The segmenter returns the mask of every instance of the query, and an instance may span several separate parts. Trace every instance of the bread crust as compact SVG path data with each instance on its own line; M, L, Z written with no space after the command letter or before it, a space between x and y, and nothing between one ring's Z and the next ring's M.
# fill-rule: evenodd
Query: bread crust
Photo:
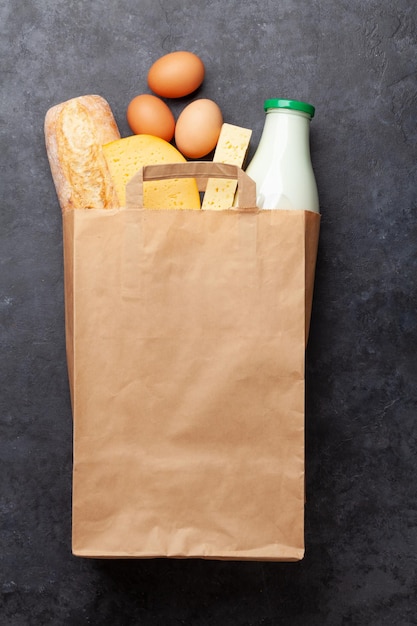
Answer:
M103 144L120 139L120 133L108 102L99 95L86 95L74 98L54 106L47 111L44 126L46 150L59 202L62 212L73 209L107 209L119 206L113 183L102 150Z

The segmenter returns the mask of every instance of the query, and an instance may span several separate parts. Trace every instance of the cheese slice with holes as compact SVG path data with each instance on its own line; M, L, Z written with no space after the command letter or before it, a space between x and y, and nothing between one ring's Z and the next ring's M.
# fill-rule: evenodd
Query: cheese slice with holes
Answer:
M247 153L252 132L251 130L226 123L223 123L222 128L213 158L213 161L235 165L242 167ZM224 179L210 179L207 184L202 206L203 209L222 210L232 208L237 185L236 181Z
M120 205L125 207L126 199L125 187L127 183L142 166L165 163L178 163L186 161L185 157L173 146L163 139L149 135L141 134L127 137L105 144L103 150ZM144 186L144 208L155 209L200 209L201 205L198 187L195 179L170 179L157 181L145 181Z

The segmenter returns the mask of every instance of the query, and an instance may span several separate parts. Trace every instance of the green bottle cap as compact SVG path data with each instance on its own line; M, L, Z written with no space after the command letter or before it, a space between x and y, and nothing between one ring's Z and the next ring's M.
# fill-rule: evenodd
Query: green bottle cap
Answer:
M312 118L313 118L315 111L315 107L308 103L295 100L283 99L267 99L264 103L264 110L266 111L269 109L276 108L291 109L289 110L300 111L306 113Z

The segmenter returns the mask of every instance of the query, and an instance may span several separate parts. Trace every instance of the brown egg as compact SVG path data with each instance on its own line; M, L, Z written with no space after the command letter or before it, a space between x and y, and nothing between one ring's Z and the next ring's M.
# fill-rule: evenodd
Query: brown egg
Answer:
M148 84L151 90L160 96L170 98L179 98L189 94L196 90L201 84L204 78L205 70L204 64L198 56L193 53L186 51L176 51L163 56L156 61L151 67L148 74Z
M184 155L192 159L197 159L206 155L214 149L218 140L223 122L223 117L220 109L214 101L207 99L197 99L185 107L178 118L175 131L175 140L178 150Z
M163 139L169 142L173 138L175 129L175 120L173 114L165 102L153 95L147 94L141 94L132 99L128 106L126 115L129 126L134 134L146 134L155 136Z

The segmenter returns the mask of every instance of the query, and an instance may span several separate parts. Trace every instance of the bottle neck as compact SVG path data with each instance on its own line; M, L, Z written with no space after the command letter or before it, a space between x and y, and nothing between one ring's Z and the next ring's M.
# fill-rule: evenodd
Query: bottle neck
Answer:
M301 111L297 111L286 109L278 108L276 109L268 109L266 112L266 119L275 119L277 124L279 119L282 124L284 120L292 120L294 124L305 125L308 129L311 119L309 114Z
M266 113L264 127L259 145L266 143L270 146L279 145L280 150L293 149L291 150L309 149L309 137L311 117L306 113L284 109L268 109Z

